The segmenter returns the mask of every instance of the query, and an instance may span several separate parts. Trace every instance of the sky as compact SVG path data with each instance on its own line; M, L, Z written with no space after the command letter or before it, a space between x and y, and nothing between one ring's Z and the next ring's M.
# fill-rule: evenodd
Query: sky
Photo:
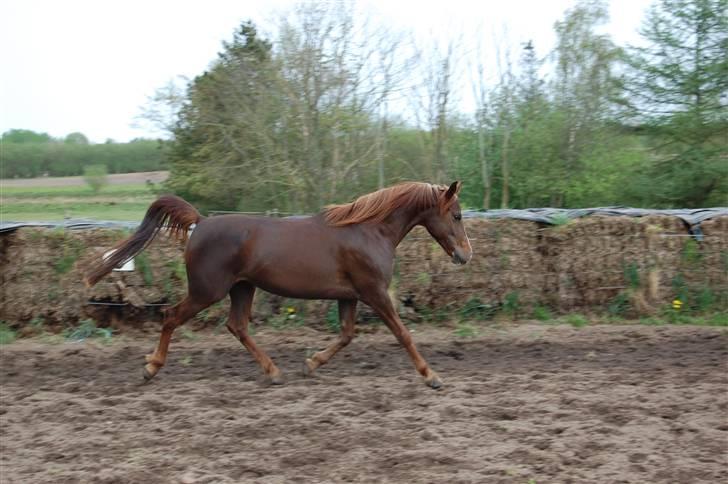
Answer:
M84 1L79 0L4 0L0 5L0 133L12 129L29 129L60 137L79 130L93 142L120 141L161 135L139 121L138 117L150 96L159 88L181 76L191 78L203 72L215 58L223 40L228 40L241 21L251 19L265 32L273 32L276 17L293 5L293 1L277 0L203 1L167 0ZM545 55L555 41L553 25L576 0L359 0L357 7L370 13L375 21L410 31L423 43L431 36L441 39L459 35L466 45L479 35L485 52L499 38L510 44L516 53L520 43L532 38L540 55ZM610 6L611 23L604 27L618 45L639 42L638 29L651 0L612 0Z

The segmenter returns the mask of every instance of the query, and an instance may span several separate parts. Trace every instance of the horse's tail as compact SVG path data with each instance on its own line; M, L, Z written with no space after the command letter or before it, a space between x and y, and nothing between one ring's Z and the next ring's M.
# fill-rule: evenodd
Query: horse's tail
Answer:
M190 226L199 222L202 218L199 212L190 204L178 196L166 195L159 198L151 204L141 224L134 234L114 247L112 252L109 256L104 258L98 266L88 271L84 279L87 286L92 286L115 268L120 266L145 249L163 228L167 228L170 232L170 236L185 242Z

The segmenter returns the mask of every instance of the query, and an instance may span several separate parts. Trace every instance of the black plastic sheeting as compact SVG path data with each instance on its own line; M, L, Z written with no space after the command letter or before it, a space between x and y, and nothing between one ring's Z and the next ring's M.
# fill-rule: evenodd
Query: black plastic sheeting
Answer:
M699 224L705 220L720 216L728 216L728 207L722 207L698 209L667 209L663 210L653 209L644 209L616 206L594 208L572 209L543 208L523 209L516 210L510 209L501 209L482 211L468 211L464 213L464 217L481 218L507 218L552 224L558 224L563 223L563 219L573 219L593 215L641 217L651 215L663 215L679 217L690 226Z
M74 230L78 230L98 228L127 228L132 229L137 227L140 222L106 221L102 221L79 219L69 219L64 221L52 222L0 222L0 233L10 232L19 228L30 227L55 228L61 228Z
M592 215L640 217L651 215L661 215L674 216L683 220L691 233L699 238L701 234L699 226L702 221L721 216L728 216L728 207L721 207L698 209L644 209L616 206L606 207L575 209L542 208L522 209L467 210L462 213L465 218L505 219L523 220L553 225L563 224L565 220L580 218ZM61 227L65 229L78 230L96 228L136 228L140 222L101 221L72 219L58 222L0 222L0 233L8 232L24 227L36 227L57 228ZM297 218L302 216L294 216L290 218Z

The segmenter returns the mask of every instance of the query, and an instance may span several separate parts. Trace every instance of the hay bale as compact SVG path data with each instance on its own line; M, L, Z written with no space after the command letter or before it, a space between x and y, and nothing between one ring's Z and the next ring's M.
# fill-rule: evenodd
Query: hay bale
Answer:
M543 286L542 257L538 250L537 224L531 222L504 220L466 219L465 226L473 248L473 257L470 263L464 266L453 265L449 257L422 227L417 227L400 245L397 252L398 292L400 298L409 300L416 307L442 308L447 306L460 307L471 299L492 303L502 303L509 294L516 294L522 304L531 304L539 300Z

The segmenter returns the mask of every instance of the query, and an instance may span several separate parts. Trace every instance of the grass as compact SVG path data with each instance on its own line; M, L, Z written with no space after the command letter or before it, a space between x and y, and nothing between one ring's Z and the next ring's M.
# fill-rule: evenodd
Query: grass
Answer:
M473 325L465 322L459 322L454 329L454 333L457 337L466 339L471 338L478 336L479 332L477 328Z
M109 185L96 194L88 186L52 187L11 187L2 189L2 207L0 211L0 218L4 221L57 221L66 218L78 218L129 221L137 221L142 219L149 205L156 197L146 184L130 184L128 185Z
M0 322L0 345L9 344L13 342L16 338L16 334L14 330L7 326L4 322Z
M67 340L76 341L82 341L88 339L100 338L105 343L110 342L113 333L111 329L105 328L98 328L94 320L88 319L80 322L78 326L74 328L70 328L63 332Z
M576 328L580 328L585 326L589 324L589 320L583 315L576 313L572 314L569 314L562 319L565 323L570 325Z
M552 314L548 307L542 306L536 306L533 310L533 318L540 321L548 321L552 319Z
M701 315L690 314L687 312L682 313L677 311L669 310L662 315L638 319L639 324L652 325L663 325L667 324L707 326L728 327L728 311L723 311L711 314Z

